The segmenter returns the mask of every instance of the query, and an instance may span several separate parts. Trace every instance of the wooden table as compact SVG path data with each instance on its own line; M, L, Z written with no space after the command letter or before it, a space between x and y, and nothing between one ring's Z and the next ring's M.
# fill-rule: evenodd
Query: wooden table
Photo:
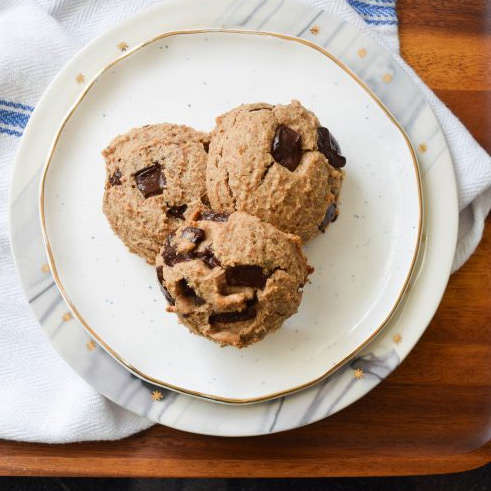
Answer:
M91 443L49 446L0 441L0 474L10 475L212 477L274 477L393 475L454 472L474 468L491 461L491 282L491 228L488 223L484 238L475 255L451 280L440 308L420 343L396 371L376 389L355 404L330 418L309 426L285 433L254 438L230 439L193 435L157 426L139 435L115 443ZM482 145L491 152L491 9L485 7L486 0L399 0L399 7L402 55L463 121Z

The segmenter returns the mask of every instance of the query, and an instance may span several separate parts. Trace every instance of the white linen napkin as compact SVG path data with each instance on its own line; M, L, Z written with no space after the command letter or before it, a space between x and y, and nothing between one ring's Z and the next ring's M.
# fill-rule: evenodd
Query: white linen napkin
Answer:
M27 303L17 277L10 250L7 224L8 206L8 189L16 150L23 130L35 105L52 78L81 47L114 25L143 8L156 4L156 0L3 0L0 7L0 374L0 438L44 442L118 439L149 427L152 423L117 406L100 395L75 373L54 351L46 339ZM460 267L474 250L482 235L484 220L491 207L491 160L462 125L403 61L408 72L423 89L442 126L453 157L458 184L460 215L459 240L453 269ZM312 4L341 16L391 49L399 60L395 0L308 0Z

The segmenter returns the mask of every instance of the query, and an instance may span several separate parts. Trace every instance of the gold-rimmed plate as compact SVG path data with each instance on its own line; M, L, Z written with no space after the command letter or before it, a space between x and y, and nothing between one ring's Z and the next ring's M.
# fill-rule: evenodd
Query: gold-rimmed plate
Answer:
M89 331L115 358L141 377L162 386L224 402L241 403L260 401L289 393L312 384L332 372L368 343L386 324L400 302L411 273L420 243L422 212L420 179L414 154L404 132L380 102L346 67L320 48L300 39L267 33L228 31L190 31L162 35L128 52L89 83L61 127L48 160L41 186L41 219L50 262L58 286L76 316ZM305 249L316 270L298 314L291 318L280 331L247 350L223 349L188 333L166 309L156 284L154 271L140 259L128 253L112 233L101 210L105 166L99 153L112 137L135 126L164 121L189 124L204 131L212 128L215 116L240 103L262 101L283 103L295 98L317 113L322 123L334 132L349 160L340 217L327 234L319 236Z

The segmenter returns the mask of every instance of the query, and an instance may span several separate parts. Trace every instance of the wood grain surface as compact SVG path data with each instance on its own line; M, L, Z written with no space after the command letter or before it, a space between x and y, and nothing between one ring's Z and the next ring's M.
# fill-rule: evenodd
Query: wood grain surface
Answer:
M9 475L215 477L249 477L272 476L285 477L395 475L455 472L474 468L491 461L491 288L491 228L488 222L483 239L476 253L458 273L452 276L442 303L424 336L410 355L387 380L361 400L336 415L310 426L279 434L246 439L205 437L156 426L141 434L122 441L60 445L29 444L0 441L0 474ZM398 0L402 55L447 104L490 153L491 146L491 5L484 0Z

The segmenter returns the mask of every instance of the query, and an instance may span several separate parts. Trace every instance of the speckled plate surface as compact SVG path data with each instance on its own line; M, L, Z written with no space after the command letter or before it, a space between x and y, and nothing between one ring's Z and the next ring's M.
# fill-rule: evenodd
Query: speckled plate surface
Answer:
M11 216L13 247L20 274L29 299L52 343L73 368L99 391L117 403L157 422L185 430L218 435L253 435L293 428L322 418L344 407L365 394L394 369L416 343L437 307L447 281L455 246L457 219L455 184L449 153L437 123L423 96L389 54L368 38L338 18L301 4L272 0L268 2L216 0L205 5L188 0L168 2L140 14L93 42L71 61L54 81L37 107L26 130L19 153L11 193ZM324 46L343 61L369 85L402 124L416 148L420 148L419 163L423 181L423 195L426 212L422 253L403 305L382 334L346 366L324 381L308 389L273 401L238 407L213 403L156 387L133 376L94 342L70 314L46 266L40 229L37 224L37 194L41 170L49 152L51 143L65 115L84 89L84 84L122 53L117 49L134 46L162 32L224 26L228 28L260 29L294 35Z
M41 216L52 272L62 294L78 320L86 327L91 335L119 361L145 380L187 393L224 402L249 403L281 396L315 383L349 359L383 328L402 298L414 264L420 240L422 213L419 170L414 153L404 132L375 96L336 60L326 53L293 39L269 34L234 31L188 31L159 37L127 53L88 84L58 136L42 181ZM130 254L111 229L101 209L105 173L101 150L117 135L144 124L165 121L182 123L204 130L211 130L216 116L244 102L269 101L286 103L297 98L313 111L337 138L348 161L338 221L306 246L307 255L315 270L304 290L304 297L297 314L287 320L282 328L248 349L225 348L194 335L178 323L176 315L165 311L166 303L157 286L155 270L142 259ZM305 85L305 73L311 78Z

